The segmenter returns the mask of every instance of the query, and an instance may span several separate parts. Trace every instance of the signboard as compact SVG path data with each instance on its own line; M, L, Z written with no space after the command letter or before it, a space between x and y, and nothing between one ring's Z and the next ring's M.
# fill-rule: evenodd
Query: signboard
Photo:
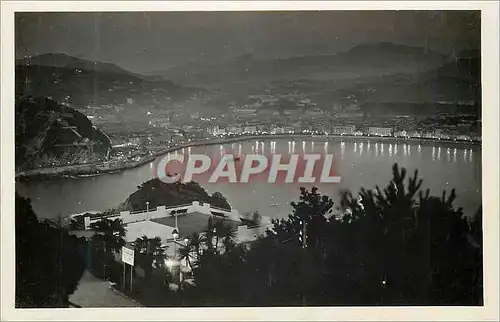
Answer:
M122 260L123 262L132 266L134 266L134 250L128 248L124 246L122 248Z

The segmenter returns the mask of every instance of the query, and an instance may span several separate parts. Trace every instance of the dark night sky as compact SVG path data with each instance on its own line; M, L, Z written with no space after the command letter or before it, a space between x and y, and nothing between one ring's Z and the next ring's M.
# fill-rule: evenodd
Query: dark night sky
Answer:
M60 52L79 57L115 63L127 69L139 72L165 69L181 64L202 59L207 62L230 58L243 54L252 54L261 58L285 57L308 54L331 54L348 49L358 43L387 41L424 47L426 37L430 48L443 52L480 47L480 20L478 12L452 11L441 12L431 11L304 11L300 12L153 12L111 13L16 13L16 56L33 55L50 52Z

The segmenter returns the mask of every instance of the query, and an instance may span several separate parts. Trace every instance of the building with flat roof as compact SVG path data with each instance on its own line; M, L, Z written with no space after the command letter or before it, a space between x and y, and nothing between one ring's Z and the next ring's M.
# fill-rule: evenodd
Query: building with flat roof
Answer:
M162 241L162 246L166 246L169 239L172 239L173 229L174 231L175 227L165 225L158 223L153 220L145 220L140 222L130 223L126 225L126 232L125 241L128 243L133 243L137 238L141 238L142 236L146 236L150 239L157 237L160 237Z
M271 131L272 134L282 134L284 133L284 129L280 127L275 127L277 128L273 128Z
M162 206L146 211L133 212L123 211L117 214L108 215L105 218L112 220L117 219L121 219L126 226L127 234L125 238L126 242L133 242L138 238L145 235L149 238L160 237L165 245L172 236L173 229L177 226L180 238L184 238L190 235L194 232L202 233L207 226L209 218L213 216L219 218L237 230L238 226L245 225L241 218L242 216L237 209L228 210L216 207L206 203L194 201L194 202L187 204L169 207ZM90 229L90 225L95 222L100 221L102 217L95 214L87 213L84 218L84 225L86 230ZM272 220L267 217L263 216L261 221L262 225L270 225Z
M255 126L246 126L243 130L243 132L249 133L253 133L257 132L257 127Z
M201 233L207 228L209 217L214 216L220 218L225 223L229 225L234 229L241 225L245 225L240 221L236 221L223 217L197 212L188 213L177 215L177 223L179 238L182 239L189 236L193 233ZM159 218L151 220L152 222L166 227L175 228L176 222L175 224L176 219L174 215L167 217Z
M237 108L239 109L235 109L234 112L241 115L255 114L257 111L257 109L255 108Z
M369 135L380 136L391 136L392 134L392 128L382 127L369 127L368 129L368 133Z
M353 135L354 132L356 128L355 126L333 126L331 129L331 134L336 135Z

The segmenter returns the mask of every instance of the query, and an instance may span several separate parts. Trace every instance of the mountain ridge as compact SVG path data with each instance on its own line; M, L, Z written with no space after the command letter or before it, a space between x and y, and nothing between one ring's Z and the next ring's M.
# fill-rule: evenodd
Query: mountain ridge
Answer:
M187 64L174 67L165 71L158 71L157 74L184 83L190 83L198 78L203 80L207 83L213 82L231 82L256 79L261 80L269 80L301 78L333 78L343 73L367 72L360 69L370 68L379 72L393 71L399 68L405 68L411 70L422 70L428 68L434 68L444 63L447 59L446 55L424 48L390 43L369 43L355 46L347 51L331 54L322 54L304 55L273 59L255 59L250 55L241 55L223 63L217 63L205 64L192 62Z
M183 86L157 76L146 76L130 72L112 63L103 63L77 58L64 54L58 53L54 54L45 54L24 59L16 60L16 96L22 95L30 81L30 90L35 97L51 97L60 102L67 102L68 96L74 106L84 106L90 104L127 104L127 97L138 101L147 102L149 98L154 98L159 102L168 102L172 100L182 100L195 94L203 92L203 89Z
M107 62L103 62L80 58L68 55L68 54L56 52L57 53L46 53L34 56L16 59L16 65L30 65L65 68L79 68L103 72L124 74L128 74L138 76L138 74L131 72L113 63Z

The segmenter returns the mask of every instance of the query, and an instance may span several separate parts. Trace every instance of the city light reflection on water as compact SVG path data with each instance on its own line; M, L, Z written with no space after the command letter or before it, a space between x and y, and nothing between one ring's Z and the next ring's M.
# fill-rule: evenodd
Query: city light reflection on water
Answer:
M327 141L321 142L322 144L315 145L315 142L311 142L310 150L307 146L307 142L302 140L302 150L298 153L318 153L323 154L327 153L335 155L338 153L343 160L346 156L352 156L356 155L361 158L365 154L372 157L384 157L384 143L382 142L374 142L368 141L350 142L342 141L337 144ZM442 147L431 142L432 147L429 146L431 153L426 153L422 151L422 145L418 143L417 148L418 154L414 155L411 154L411 144L402 143L402 154L398 154L398 143L392 143L388 143L388 153L385 157L392 157L399 156L405 158L420 158L434 162L441 161L442 148L446 155L445 161L454 163L458 162L471 163L473 160L473 149L468 147ZM252 153L261 154L265 155L279 153L276 149L276 141L269 141L269 148L267 151L265 141L255 141L255 143L250 145L250 149ZM234 151L236 145L234 142L230 147L223 145L216 145L213 152L218 151L220 156ZM196 147L190 147L170 153L175 155L184 154L191 154L199 148ZM288 144L287 154L297 153L295 148L296 142L291 140L287 142ZM238 153L240 156L245 144L238 143ZM350 146L352 149L350 154L346 155L346 146ZM462 158L457 157L458 154L462 154Z
M424 151L422 144L416 144L417 154L412 154L412 143L382 142L375 142L368 140L361 141L356 142L342 141L336 143L329 141L323 141L311 142L309 146L307 141L302 141L302 149L298 151L295 148L297 142L293 140L288 140L287 143L288 148L285 153L291 154L296 153L314 153L339 155L340 159L356 155L359 157L369 156L379 158L379 157L392 158L396 157L403 158L419 158L431 162L442 161L454 163L458 162L471 163L473 160L473 149L468 147L459 145L455 147L443 146L430 142L426 145L429 152ZM276 141L270 141L264 144L264 141L255 141L255 143L250 145L251 152L253 153L266 155L278 153ZM219 150L221 155L226 153L230 150L234 150L235 144L231 144L231 149L223 145L217 146L216 149ZM240 156L245 144L238 143L238 152ZM388 154L384 154L385 144L388 144ZM195 148L189 147L187 151L190 155ZM182 150L173 152L174 154L182 153ZM442 159L442 153L445 153L446 158ZM350 153L346 153L346 148L350 149ZM462 154L461 158L457 157L458 154Z
M396 143L373 142L366 140L367 141L351 142L342 141L337 144L328 141L316 142L321 144L317 144L311 141L310 149L306 141L302 141L302 150L298 153L318 153L322 154L329 153L334 155L338 153L341 159L346 158L346 147L352 149L352 155L357 155L362 158L365 155L375 157L384 157L384 144L388 144L388 153L385 157L392 157L399 156L405 158L423 158L433 162L440 161L443 151L446 155L445 161L454 163L458 162L471 163L473 160L473 149L468 147L443 147L431 142L427 145L431 153L427 153L423 152L422 144L416 145L417 151L417 155L412 155L412 146L409 142L400 144ZM250 147L252 152L265 155L279 153L276 149L276 141L270 141L267 148L264 141L256 141ZM288 148L287 153L297 153L295 148L296 142L291 140L287 142ZM223 144L216 147L221 155L230 151ZM238 152L240 155L244 145L238 143ZM191 154L195 148L189 147L186 153ZM183 150L172 152L174 154L180 154L186 152ZM236 145L234 143L230 146L233 151ZM398 148L402 148L402 154L399 154L400 150ZM462 154L462 158L457 157L458 154Z
M374 142L376 143L367 142L350 142L352 143L341 142L339 151L342 158L343 156L344 158L346 145L351 145L353 155L363 156L364 153L373 157L384 157L384 143ZM422 152L422 144L417 144L417 154L412 156L412 148L411 144L402 143L402 155L399 155L405 158L422 158L424 159L429 158L428 160L433 162L437 161L441 161L442 151L442 146L437 146L433 145L431 149L431 153L429 154ZM446 157L445 161L454 163L458 162L471 163L473 156L473 148L460 147L443 147L443 148L446 153ZM398 156L398 144L396 143L388 143L388 157L393 157ZM328 145L330 153L335 152L331 145ZM456 158L459 153L463 154L463 158ZM325 152L326 151L327 142L325 142ZM372 149L372 144L375 147Z
M427 150L423 149L422 144L417 145L418 154L412 155L411 150L412 147L410 143L385 142L373 142L369 140L331 142L331 141L315 142L311 140L309 148L307 141L302 141L302 150L295 150L296 140L287 140L288 149L286 151L287 154L303 153L311 153L328 154L339 155L341 160L354 157L363 158L364 156L378 158L391 158L398 157L398 159L416 158L433 162L458 163L456 162L469 163L473 163L473 149L464 145L460 145L452 147L448 146L443 146L430 142L426 144ZM249 146L251 153L267 155L283 152L285 151L277 151L277 141L271 141L267 142L261 141L256 141ZM236 144L234 143L229 146L225 145L218 145L213 148L214 152L218 151L217 155L223 155L231 152L235 153ZM172 154L191 154L199 148L190 146L189 148L172 152ZM243 149L248 145L244 142L237 144L238 154L241 155ZM384 145L388 144L388 154L384 155ZM402 153L398 153L398 147L402 148ZM447 156L442 160L442 152ZM346 148L351 149L352 152L346 152ZM459 153L463 157L456 157ZM269 145L268 150L265 145Z

